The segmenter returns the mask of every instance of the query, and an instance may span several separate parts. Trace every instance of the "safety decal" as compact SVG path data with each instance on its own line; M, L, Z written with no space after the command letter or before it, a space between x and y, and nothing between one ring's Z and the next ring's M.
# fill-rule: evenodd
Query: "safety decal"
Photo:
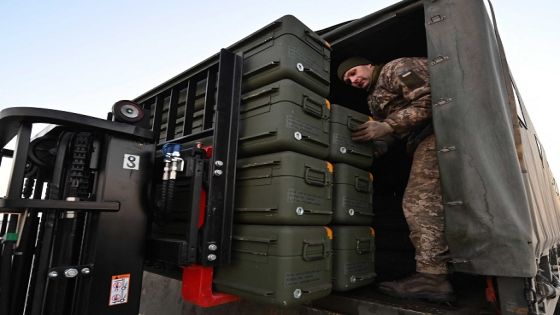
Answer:
M130 274L124 274L112 276L110 295L109 306L112 306L127 303L128 301L128 296L130 280Z
M125 154L124 153L123 166L124 169L139 170L140 158L141 157L137 155Z

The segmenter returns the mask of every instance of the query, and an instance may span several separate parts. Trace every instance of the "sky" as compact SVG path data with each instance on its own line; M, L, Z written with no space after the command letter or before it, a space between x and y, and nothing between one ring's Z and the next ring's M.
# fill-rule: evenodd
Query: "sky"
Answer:
M267 1L263 0L211 1L168 0L154 1L140 0L28 1L2 0L0 4L0 109L17 106L29 106L63 110L104 118L114 102L123 99L132 99L203 60L286 14L292 14L312 29L319 30L346 21L364 16L397 2L388 0L363 1L300 0ZM560 60L556 56L560 50L560 28L557 19L560 14L560 1L544 0L532 2L517 0L493 0L493 5L509 64L527 109L556 178L560 179L560 148L557 127L560 114L560 102L555 95L559 88ZM4 170L0 172L0 179L8 176Z

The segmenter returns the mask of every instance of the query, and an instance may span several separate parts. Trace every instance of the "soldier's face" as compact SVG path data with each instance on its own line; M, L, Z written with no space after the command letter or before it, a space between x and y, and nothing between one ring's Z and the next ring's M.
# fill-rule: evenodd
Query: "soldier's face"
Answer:
M362 89L369 89L371 83L374 66L370 64L366 65L359 65L354 67L350 69L345 73L343 78L345 83L354 87Z

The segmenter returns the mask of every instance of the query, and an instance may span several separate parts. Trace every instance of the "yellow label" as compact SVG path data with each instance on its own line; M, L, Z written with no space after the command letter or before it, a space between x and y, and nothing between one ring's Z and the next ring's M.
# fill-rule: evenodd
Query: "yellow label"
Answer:
M329 173L333 173L334 167L332 163L328 162L326 162L327 166L327 169Z
M326 230L328 239L332 240L333 238L333 233L332 229L326 226L324 226L325 230Z

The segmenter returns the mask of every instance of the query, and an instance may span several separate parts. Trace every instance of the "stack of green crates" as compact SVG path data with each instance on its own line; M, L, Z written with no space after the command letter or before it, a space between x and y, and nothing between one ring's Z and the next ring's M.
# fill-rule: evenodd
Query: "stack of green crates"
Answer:
M369 143L352 142L351 137L352 132L361 124L371 119L369 116L341 106L333 104L331 114L330 143L329 158L334 164L333 209L333 219L330 225L333 231L333 291L345 291L357 288L372 283L375 279L374 256L374 231L371 227L373 214L372 203L372 187L373 175L368 172L373 158L373 149Z
M325 41L292 16L285 16L234 45L235 50L242 51L244 57L243 92L240 111L240 134L236 177L237 181L231 264L215 269L214 289L253 300L285 306L303 303L329 295L332 289L332 231L325 226L333 220L332 202L333 168L327 161L330 139L330 103L324 98L329 94L330 66L330 47Z

